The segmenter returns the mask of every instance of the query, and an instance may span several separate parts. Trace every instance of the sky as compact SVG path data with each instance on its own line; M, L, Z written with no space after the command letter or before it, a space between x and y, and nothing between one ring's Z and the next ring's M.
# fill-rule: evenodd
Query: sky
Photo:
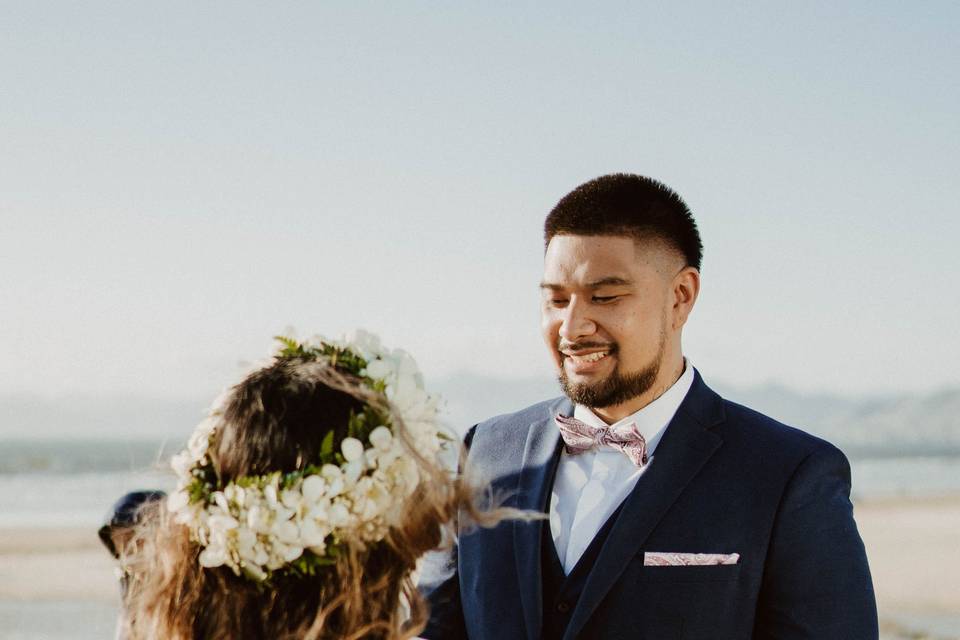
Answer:
M463 3L56 2L0 3L0 394L179 397L211 395L272 349L271 337L286 330L335 336L361 326L412 352L430 379L467 372L511 380L552 375L538 326L543 217L562 196L587 179L619 170L661 179L684 197L699 223L705 246L702 293L684 335L684 351L707 379L742 386L778 383L800 390L856 394L923 393L960 385L958 216L960 5L946 2L665 3Z

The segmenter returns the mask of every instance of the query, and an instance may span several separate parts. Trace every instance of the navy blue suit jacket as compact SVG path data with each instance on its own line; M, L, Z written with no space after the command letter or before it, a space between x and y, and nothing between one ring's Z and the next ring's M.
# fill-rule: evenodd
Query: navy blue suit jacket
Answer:
M564 639L760 639L871 640L879 637L876 606L866 555L851 512L849 465L844 455L831 444L723 399L707 387L698 375L658 446L650 466L625 501L597 557L573 611ZM462 533L456 550L456 574L427 593L433 611L424 637L435 640L539 640L543 617L541 569L541 522L506 521L493 528ZM505 504L545 513L560 451L559 433L551 421L556 412L572 415L572 403L559 398L478 424L468 436L468 464L488 475L496 493L510 495ZM740 553L739 565L644 567L645 551L697 553Z

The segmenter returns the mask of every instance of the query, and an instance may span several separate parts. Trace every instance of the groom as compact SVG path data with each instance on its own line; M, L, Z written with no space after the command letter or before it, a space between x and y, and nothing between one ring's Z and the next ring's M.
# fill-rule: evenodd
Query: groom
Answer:
M507 521L492 529L465 530L459 538L456 573L429 594L433 615L424 637L439 640L580 639L768 639L865 640L878 637L876 606L867 561L849 501L850 473L846 457L832 445L716 395L682 353L681 333L699 295L702 246L696 224L681 198L661 183L641 176L617 174L586 182L562 199L546 218L541 330L566 396L478 424L467 433L468 465L492 480L494 493L510 496L506 505L548 514L548 519L531 522Z

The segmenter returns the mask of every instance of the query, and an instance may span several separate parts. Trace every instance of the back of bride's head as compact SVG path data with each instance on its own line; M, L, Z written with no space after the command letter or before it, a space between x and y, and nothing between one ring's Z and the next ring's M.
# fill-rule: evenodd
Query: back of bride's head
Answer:
M473 510L470 487L451 477L438 460L441 441L436 420L436 400L425 392L414 362L404 352L383 350L374 338L363 335L355 342L301 344L289 339L271 363L249 375L224 395L192 436L187 449L171 461L179 479L177 491L145 518L136 540L126 550L126 562L131 578L125 598L131 638L195 639L246 638L404 638L414 636L425 622L426 609L410 578L419 556L441 543L442 530L464 506L481 521L488 517Z

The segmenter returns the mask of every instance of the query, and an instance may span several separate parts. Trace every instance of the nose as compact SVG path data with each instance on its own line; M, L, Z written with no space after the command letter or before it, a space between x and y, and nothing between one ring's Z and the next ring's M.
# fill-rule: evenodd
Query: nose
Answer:
M586 305L573 298L562 313L558 334L565 342L575 342L579 339L596 333L597 327L595 323L589 316L587 312Z

